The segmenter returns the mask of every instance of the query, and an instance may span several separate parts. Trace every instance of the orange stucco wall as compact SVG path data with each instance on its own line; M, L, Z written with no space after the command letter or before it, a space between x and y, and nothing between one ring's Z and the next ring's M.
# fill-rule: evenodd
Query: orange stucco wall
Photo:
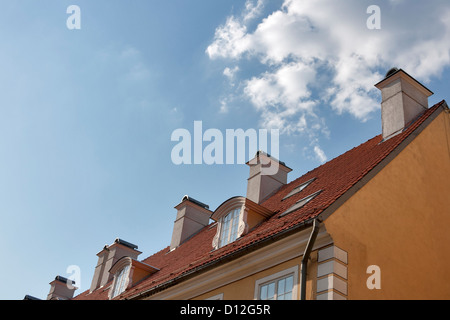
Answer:
M270 276L279 272L293 267L297 268L298 276L296 284L297 286L297 294L296 299L300 299L300 287L301 257L298 257L272 267L231 283L224 286L201 295L194 298L194 300L202 300L210 298L217 295L222 294L224 300L251 300L255 299L255 284L257 280ZM317 271L317 251L311 252L311 258L308 267L309 272L308 273L306 288L307 295L306 296L307 299L315 299L315 294Z
M450 274L448 270L450 261L450 114L443 111L392 161L325 221L326 227L337 246L348 252L348 299L450 299ZM370 265L380 266L381 289L368 289L366 282L370 275L365 272Z

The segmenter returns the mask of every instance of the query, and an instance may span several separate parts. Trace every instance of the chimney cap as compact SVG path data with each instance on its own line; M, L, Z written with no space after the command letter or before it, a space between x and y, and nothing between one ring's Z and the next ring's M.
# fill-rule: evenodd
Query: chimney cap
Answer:
M56 276L54 280L59 281L66 284L68 283L73 285L74 283L75 285L75 281L67 279L68 278L63 277L58 275L59 276Z
M266 152L262 150L258 150L256 153L255 157L251 160L246 163L248 165L255 164L253 163L254 159L258 158L262 155L267 157L277 162L281 165L283 166L291 171L293 170L287 166L285 162L281 161L278 159L274 157Z
M429 96L433 95L434 93L413 77L407 73L407 72L400 68L399 68L394 67L387 71L385 78L377 83L375 86L376 88L380 89L380 90L391 82L391 80L387 80L393 78L393 76L399 74L399 77L402 77L402 74L409 78L410 82L418 84L419 86L426 95ZM396 78L392 80L393 81L397 79L397 76Z
M385 76L385 78L387 78L399 71L400 70L396 67L394 67L389 70L388 71Z
M207 205L187 195L186 195L182 198L181 202L188 201L192 202L200 206L201 207L209 210L209 205Z
M136 245L126 241L119 238L116 238L114 242L115 243L123 245L132 249L136 249L139 247Z

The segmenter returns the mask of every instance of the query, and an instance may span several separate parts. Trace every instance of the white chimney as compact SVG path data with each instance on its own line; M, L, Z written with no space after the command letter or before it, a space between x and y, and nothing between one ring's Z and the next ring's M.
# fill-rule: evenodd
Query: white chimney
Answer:
M51 287L49 293L47 297L47 300L69 300L73 298L75 290L78 289L73 285L75 285L74 281L68 279L60 276L58 276L51 282L50 283Z
M177 216L174 225L170 247L170 251L176 248L201 229L209 224L210 217L212 213L209 209L209 206L202 203L188 196L184 196L180 204L179 204L174 208L177 209Z
M386 140L400 133L409 123L415 119L424 111L428 108L428 99L433 93L420 83L401 69L393 68L386 74L385 78L374 86L381 90L382 98L381 108L382 122L382 129L383 139Z
M269 196L279 189L283 185L287 184L288 173L293 171L283 163L264 152L258 151L255 157L246 164L250 166L250 172L247 187L247 198L258 204L259 204ZM276 168L276 170L272 169Z
M114 275L109 273L109 271L116 261L126 256L131 258L136 259L141 252L137 250L137 246L121 239L116 238L113 244L109 245L105 245L104 248L96 255L99 257L97 265L95 269L94 276L92 281L90 290L91 292L103 286L113 279Z

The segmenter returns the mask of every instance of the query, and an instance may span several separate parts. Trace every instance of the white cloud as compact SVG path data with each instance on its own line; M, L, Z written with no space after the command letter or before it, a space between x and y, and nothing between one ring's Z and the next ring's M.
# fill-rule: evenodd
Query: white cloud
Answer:
M324 152L318 145L314 146L314 151L317 158L322 164L326 162L327 160L327 158Z
M381 2L381 30L369 30L366 26L368 3L358 0L337 1L333 0L286 0L280 8L260 19L259 23L253 32L249 32L246 23L250 16L253 20L262 14L263 1L247 1L243 14L229 17L224 25L218 27L213 41L206 50L211 59L222 57L238 60L245 56L257 58L261 63L267 66L267 71L259 75L243 80L246 84L244 91L256 108L264 114L270 106L277 106L286 114L298 112L309 98L313 102L315 98L310 96L308 86L313 85L321 90L325 101L338 113L347 112L363 121L380 105L377 101L378 92L373 85L384 77L376 70L386 70L393 66L401 67L414 76L425 81L439 74L443 67L450 64L450 4L443 0L437 0L432 2L392 0ZM319 68L328 70L330 79L320 82L315 75ZM279 117L275 122L284 123L283 118Z
M214 42L205 50L211 59L220 58L225 58L227 57L236 58L240 57L242 53L246 51L250 48L249 45L247 33L247 29L238 19L231 15L226 21L225 25L218 27L215 32Z
M228 104L226 99L222 99L220 102L220 106L219 113L223 113L222 114L228 113L229 109Z
M384 0L377 3L381 10L381 30L368 30L366 22L368 18L367 8L371 3L358 0L285 0L280 8L272 12L264 12L264 1L248 0L241 14L229 16L225 23L217 27L213 40L206 50L210 59L227 58L236 67L241 61L256 60L265 68L261 73L249 75L240 69L239 75L230 67L223 72L235 84L238 96L243 94L260 114L261 125L270 128L279 128L283 134L306 134L317 159L323 163L327 157L318 144L318 137L325 137L330 134L324 119L319 116L331 109L338 114L347 113L360 121L366 121L379 107L379 91L373 86L383 78L385 72L393 66L402 68L420 81L426 82L434 76L439 76L442 69L450 64L450 2L446 0L422 1Z
M307 86L309 82L314 79L316 71L309 66L299 62L284 65L274 72L267 72L257 77L255 77L245 82L244 92L251 101L255 108L261 112L262 116L262 126L269 128L279 128L282 133L303 132L307 126L305 114L312 111L316 103L315 101L309 99L311 93Z
M264 1L262 0L257 0L255 1L251 0L247 0L245 4L245 8L243 16L243 20L246 22L254 19L260 15L264 6Z
M240 67L236 66L232 68L226 67L223 72L223 75L227 77L231 86L234 86L235 84L234 79L235 81L236 74L239 70L239 68Z
M236 66L233 68L226 67L223 72L224 75L231 79L232 79L237 71L239 71L239 67L237 66Z

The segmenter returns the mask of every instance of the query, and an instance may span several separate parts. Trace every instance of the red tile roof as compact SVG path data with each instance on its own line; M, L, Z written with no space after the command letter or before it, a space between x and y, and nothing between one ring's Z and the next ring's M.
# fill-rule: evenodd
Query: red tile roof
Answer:
M234 242L216 250L212 250L212 240L216 232L217 224L214 223L204 228L172 252L168 247L141 261L160 269L160 270L143 281L128 290L117 298L122 299L132 298L140 293L146 292L167 286L199 270L220 261L225 258L231 258L271 237L279 235L294 228L302 226L307 222L316 217L343 195L378 164L439 108L445 105L444 100L426 111L403 132L383 142L381 134L335 158L282 187L274 194L260 204L272 211L274 215ZM79 295L73 299L108 299L108 290L99 289L89 294L89 290ZM286 215L281 215L298 201L320 190L323 191L302 207ZM302 191L283 200L293 189L314 178L316 178Z

